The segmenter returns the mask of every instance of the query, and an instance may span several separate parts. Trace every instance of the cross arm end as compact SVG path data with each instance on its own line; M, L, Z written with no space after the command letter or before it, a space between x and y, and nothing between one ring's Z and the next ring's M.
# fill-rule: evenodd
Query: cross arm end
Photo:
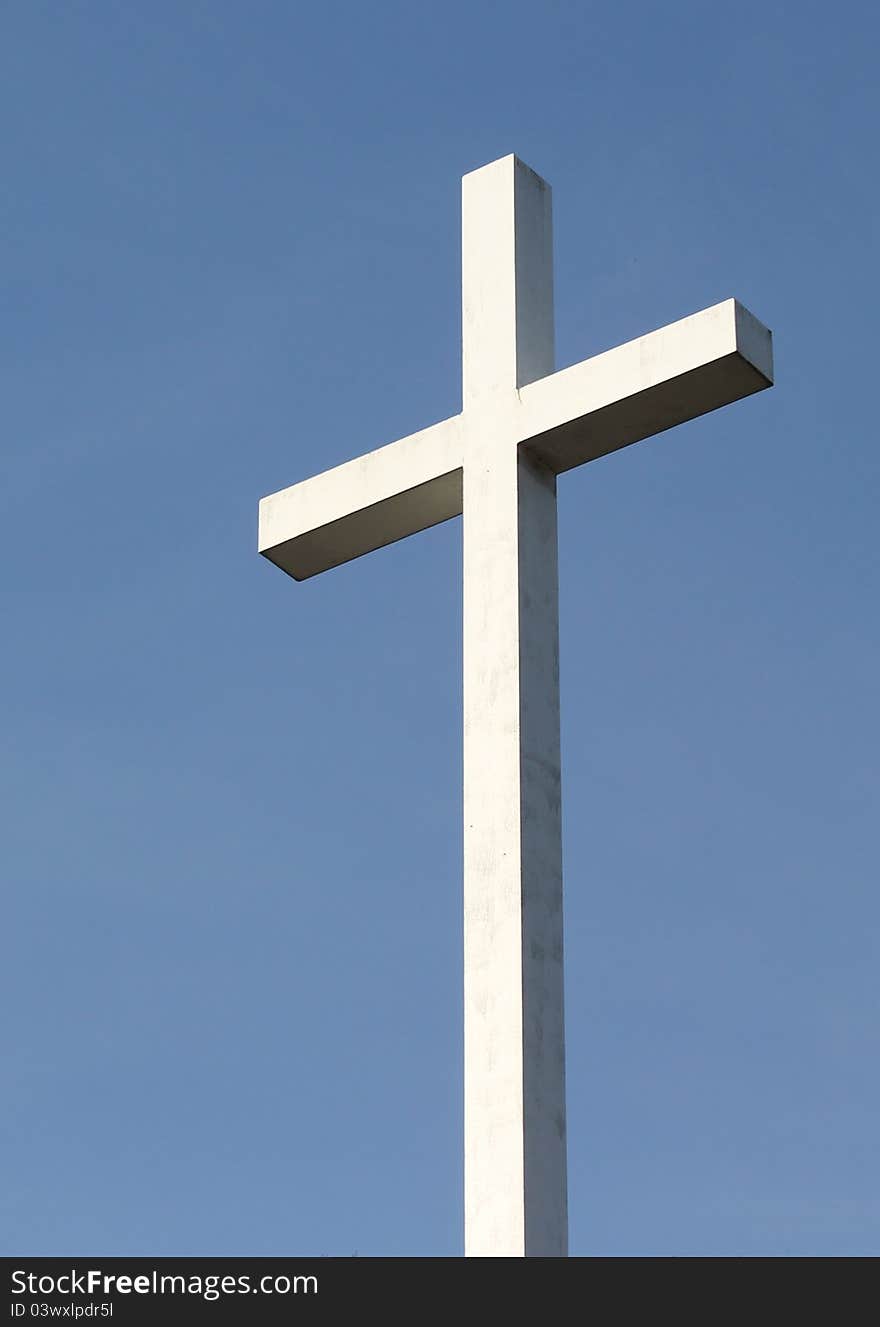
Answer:
M523 444L558 474L773 385L772 337L770 331L738 301L731 299L522 388L520 396L524 408Z
M460 416L455 417L263 498L259 506L258 552L297 580L303 580L462 513L462 444Z

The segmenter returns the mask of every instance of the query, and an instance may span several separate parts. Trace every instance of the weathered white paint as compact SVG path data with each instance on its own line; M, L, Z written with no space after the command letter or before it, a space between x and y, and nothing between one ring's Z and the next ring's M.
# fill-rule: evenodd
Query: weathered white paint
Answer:
M549 186L511 155L463 177L463 412L459 415L264 499L260 505L259 552L300 580L464 512L464 713L465 1243L467 1255L560 1256L567 1252L556 510L556 474L772 385L771 333L733 299L562 371L554 371L551 203Z
M464 477L464 909L465 1245L470 1255L564 1255L567 1250L559 721L556 475L511 441L511 422L518 410L518 388L552 371L554 363L551 202L548 185L511 157L463 179L463 369L468 436Z

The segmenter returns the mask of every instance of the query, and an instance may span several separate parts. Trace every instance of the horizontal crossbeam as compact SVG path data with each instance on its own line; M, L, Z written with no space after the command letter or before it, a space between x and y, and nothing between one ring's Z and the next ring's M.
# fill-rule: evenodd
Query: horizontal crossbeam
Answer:
M771 333L738 302L732 299L534 382L494 401L493 431L502 432L557 474L771 386L773 377ZM465 412L265 498L260 503L259 552L299 581L458 515L462 512L462 467L467 462L469 430L485 428L485 419Z

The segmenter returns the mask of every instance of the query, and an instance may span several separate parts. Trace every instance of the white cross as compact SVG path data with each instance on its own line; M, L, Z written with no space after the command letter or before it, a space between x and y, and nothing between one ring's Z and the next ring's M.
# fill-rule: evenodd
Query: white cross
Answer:
M465 1254L563 1256L567 1253L567 1217L559 720L556 474L772 385L771 333L733 299L568 368L554 372L551 188L513 155L462 178L463 411L458 415L261 500L259 552L300 580L463 513L464 663L464 886Z

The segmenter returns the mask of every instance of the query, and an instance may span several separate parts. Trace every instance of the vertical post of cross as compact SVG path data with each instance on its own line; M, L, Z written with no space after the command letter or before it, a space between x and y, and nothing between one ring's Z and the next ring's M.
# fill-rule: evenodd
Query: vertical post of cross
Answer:
M464 597L464 914L465 1050L465 1247L467 1255L565 1256L567 1244L556 483L554 474L508 442L518 389L554 371L551 199L549 186L512 155L464 177L462 202L463 328L463 405L469 424L463 491Z

